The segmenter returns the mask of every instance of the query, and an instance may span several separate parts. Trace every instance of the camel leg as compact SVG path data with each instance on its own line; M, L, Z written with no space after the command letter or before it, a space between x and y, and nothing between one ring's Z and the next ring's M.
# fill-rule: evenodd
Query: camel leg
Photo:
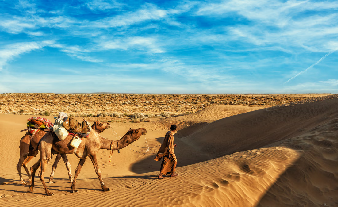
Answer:
M22 167L24 167L26 172L30 179L31 177L31 176L26 164L33 158L28 157L26 158L22 156L22 158L21 156L17 165L17 169L20 179L21 183L24 185L28 184L23 180L21 170Z
M48 196L50 196L54 194L52 193L48 190L44 180L44 175L47 164L47 159L41 159L41 166L40 179L44 187L45 191L47 195Z
M90 158L94 166L95 171L98 176L98 177L100 181L101 186L104 192L105 191L109 191L109 188L106 187L102 179L101 172L101 170L99 168L96 155L89 155Z
M71 184L73 181L73 177L71 171L71 166L70 162L69 162L66 154L63 154L61 155L66 166L68 173Z
M49 179L49 183L54 183L53 177L56 169L57 167L57 165L60 159L61 159L61 155L59 154L57 154L57 155L54 162L52 166L52 171Z
M31 182L31 179L32 177L29 170L27 166L27 163L31 161L34 157L35 156L29 156L23 161L22 165L24 168L29 178L29 182Z
M82 158L81 158L76 169L75 174L71 187L71 192L74 193L78 191L74 189L76 188L75 187L76 179L78 176L80 172L82 167L86 160L86 157Z
M22 165L25 168L26 172L30 178L30 173L26 165L31 159L31 158L27 161L25 163L25 160L27 160L29 155L29 147L30 143L31 135L26 134L20 141L20 147L19 145L20 151L20 158L17 165L17 170L20 177L20 180L23 185L24 185L28 184L23 180L21 172Z
M32 194L34 186L34 182L35 174L40 165L40 160L38 160L31 168L31 177L32 179L31 184L29 189L29 193L30 191Z

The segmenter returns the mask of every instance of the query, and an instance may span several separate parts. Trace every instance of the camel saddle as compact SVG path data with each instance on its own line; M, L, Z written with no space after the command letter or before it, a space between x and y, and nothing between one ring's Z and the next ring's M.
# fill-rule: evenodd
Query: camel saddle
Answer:
M51 133L53 134L53 142L60 153L67 153L65 154L73 153L80 144L82 140L78 135L71 133L69 133L67 137L63 140L60 140L55 133Z
M83 123L78 122L75 118L69 117L71 118L67 118L62 124L64 128L71 132L76 133L80 133L85 134L89 132L90 132L90 128L88 124L84 119L82 122Z
M45 118L37 117L32 117L28 119L27 126L28 128L41 129L48 129L52 127L53 127L53 126L52 122Z

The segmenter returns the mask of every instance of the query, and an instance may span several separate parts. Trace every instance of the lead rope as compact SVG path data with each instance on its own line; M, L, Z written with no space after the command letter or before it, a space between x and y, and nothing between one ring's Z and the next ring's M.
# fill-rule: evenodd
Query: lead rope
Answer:
M113 141L110 146L110 153L109 157L109 161L110 163L112 158L113 152L112 147L113 143Z
M111 162L111 158L112 158L113 151L111 150L109 157L109 164Z
M109 158L109 162L111 162L111 157L112 159L113 151L112 149L113 141L110 146L110 153ZM118 142L116 144L118 149ZM120 153L119 148L118 151L117 149L118 153Z

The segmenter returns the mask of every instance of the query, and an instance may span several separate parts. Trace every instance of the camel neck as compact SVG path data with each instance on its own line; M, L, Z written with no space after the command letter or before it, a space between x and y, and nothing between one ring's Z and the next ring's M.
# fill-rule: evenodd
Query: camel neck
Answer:
M112 143L114 142L113 140L109 140L105 138L100 136L101 142L101 147L99 148L104 149L110 150L111 148Z

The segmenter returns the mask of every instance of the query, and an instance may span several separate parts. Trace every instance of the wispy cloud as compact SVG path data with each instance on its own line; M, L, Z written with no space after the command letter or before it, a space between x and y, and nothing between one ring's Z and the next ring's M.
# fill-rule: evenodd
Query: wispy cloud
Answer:
M90 55L91 50L85 49L83 49L78 46L69 46L55 43L55 44L50 45L50 47L58 48L63 52L70 56L87 62L92 62L96 63L103 62L103 60L92 57Z
M150 37L139 37L136 36L132 37L128 37L123 39L123 38L112 40L106 40L108 41L102 40L102 41L98 43L100 48L107 50L115 49L118 50L139 49L144 50L151 53L163 53L164 51L159 45L158 41L159 42L156 38Z
M27 53L34 50L40 49L46 46L53 44L53 41L44 41L40 42L30 42L18 43L5 46L5 48L1 50L0 51L0 70L4 69L3 68L8 62L24 53Z
M24 21L23 22L21 18L16 18L12 19L1 19L0 24L0 28L5 31L9 33L17 34L22 32L28 29L30 30L36 28L36 25L33 23Z
M338 79L330 79L326 81L319 81L322 83L327 84L331 86L338 86Z
M159 9L155 6L151 4L146 4L140 9L134 12L129 12L125 14L116 16L112 18L107 18L103 21L99 21L101 22L96 26L109 27L114 27L127 26L150 20L159 20L164 18L168 15L167 14L166 10Z
M328 36L337 34L337 29L338 17L336 13L328 12L317 14L315 11L338 9L338 4L335 2L321 2L299 1L291 0L286 2L278 1L273 2L265 0L253 1L247 0L234 1L222 1L219 3L203 3L195 15L208 16L212 16L217 18L230 17L237 19L244 19L248 21L247 24L241 24L225 26L230 33L229 39L247 42L257 46L263 46L275 44L281 45L284 48L289 48L300 47L306 49L316 49L323 52L328 51L328 48L323 48L323 38ZM313 14L305 15L301 12L314 12Z
M105 10L118 9L122 8L127 5L119 2L115 0L108 0L110 1L104 0L92 0L94 1L89 1L84 4L90 9L95 11L100 10Z
M135 81L140 75L151 83L151 79L163 87L174 89L177 85L195 92L203 89L210 91L214 90L223 91L229 88L233 90L249 90L253 92L261 88L275 90L279 87L291 91L291 85L297 84L297 90L305 90L300 83L305 80L291 81L315 67L320 71L324 66L328 75L310 77L314 84L304 82L306 86L326 88L334 87L336 78L326 82L336 71L333 65L337 61L327 57L338 48L337 36L338 32L338 2L331 0L324 1L304 0L278 0L274 1L262 0L177 1L161 2L156 1L138 2L131 5L118 0L83 0L60 3L55 2L19 0L17 1L7 1L4 8L0 8L0 31L3 38L0 50L0 70L11 64L20 70L15 64L23 64L19 56L49 47L38 54L57 61L52 72L61 71L70 75L79 76L81 80L87 80L87 76L77 72L72 66L89 70L94 69L102 76L113 73L125 81ZM156 81L163 76L174 79L163 82ZM312 58L319 53L323 57L316 62ZM8 70L1 70L1 81ZM57 60L67 54L71 59ZM146 87L147 82L137 81ZM98 81L101 86L106 83ZM50 76L40 76L48 79Z

